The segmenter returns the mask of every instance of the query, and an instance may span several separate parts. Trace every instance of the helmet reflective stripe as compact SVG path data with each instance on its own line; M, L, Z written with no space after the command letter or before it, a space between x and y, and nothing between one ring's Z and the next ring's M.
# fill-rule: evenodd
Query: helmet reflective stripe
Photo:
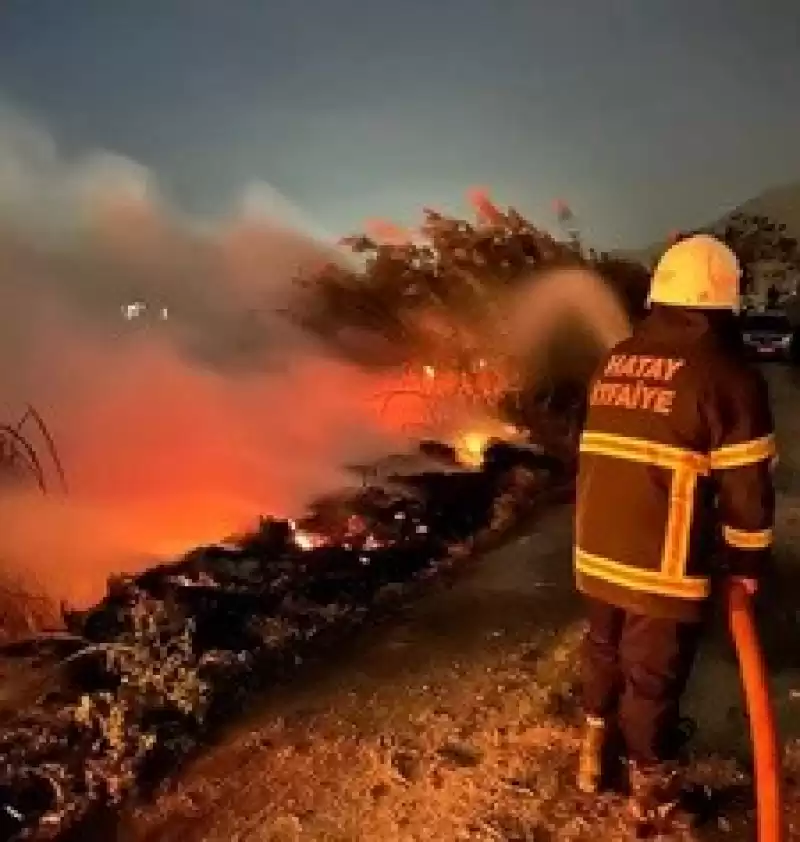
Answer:
M696 235L679 242L667 250L657 265L653 274L649 298L651 303L693 308L739 310L739 283L741 275L741 267L734 253L721 241L709 235Z

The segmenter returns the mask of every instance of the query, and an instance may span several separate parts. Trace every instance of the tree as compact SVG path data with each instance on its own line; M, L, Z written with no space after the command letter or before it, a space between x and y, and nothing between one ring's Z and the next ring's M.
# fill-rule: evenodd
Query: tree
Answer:
M493 203L485 190L475 189L468 194L475 221L468 221L426 208L421 226L411 231L380 219L369 224L369 233L349 237L341 242L357 257L357 268L331 264L318 274L300 281L300 295L293 312L294 317L332 346L349 353L347 342L354 332L379 336L394 352L389 362L407 369L402 390L438 397L446 408L457 402L481 404L497 415L505 395L519 389L524 375L498 354L487 330L502 294L523 283L531 283L541 271L558 267L592 264L617 291L633 313L641 311L647 290L647 273L643 266L584 251L573 213L563 201L554 208L566 235L562 240L533 225L514 208L502 210Z
M555 206L559 220L567 230L567 240L559 240L530 223L513 207L501 212L484 190L474 190L468 195L476 217L474 223L425 208L422 224L413 232L381 220L370 223L371 234L353 235L340 241L358 258L358 269L332 264L314 276L299 281L302 293L291 312L302 324L332 342L344 328L379 332L405 354L429 340L431 332L458 328L463 333L491 307L496 294L528 280L539 270L562 266L591 263L596 266L612 286L618 287L635 310L643 296L642 273L646 271L638 264L592 253L584 255L572 212L563 201Z
M668 245L696 233L708 233L720 238L735 252L742 266L741 293L752 293L758 265L768 262L777 264L787 270L800 270L800 246L795 238L789 235L785 224L775 222L765 215L735 212L718 224L694 231L676 232L669 238Z
M606 252L595 256L594 266L616 292L622 301L629 315L633 320L637 320L645 314L650 282L650 272L643 264L629 260L609 256Z
M421 315L458 316L461 320L479 311L493 291L509 286L538 267L576 258L569 248L533 226L512 208L501 214L484 194L475 192L471 197L477 221L470 223L426 208L422 225L403 242L396 235L400 230L386 223L373 224L373 236L363 234L345 238L341 243L359 257L360 269L354 270L333 264L303 284L308 294L302 303L304 324L328 336L344 326L378 331L397 341L415 340ZM396 236L381 240L379 235L388 231Z

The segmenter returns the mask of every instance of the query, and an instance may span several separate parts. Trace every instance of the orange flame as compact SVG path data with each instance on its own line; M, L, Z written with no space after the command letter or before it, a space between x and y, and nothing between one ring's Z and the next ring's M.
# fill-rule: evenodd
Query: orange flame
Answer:
M490 199L488 189L477 187L469 189L467 196L468 200L475 211L479 221L491 224L501 224L504 218L502 214Z
M378 219L366 221L365 226L366 233L380 243L387 245L405 245L411 243L413 239L413 234L409 229L386 220Z

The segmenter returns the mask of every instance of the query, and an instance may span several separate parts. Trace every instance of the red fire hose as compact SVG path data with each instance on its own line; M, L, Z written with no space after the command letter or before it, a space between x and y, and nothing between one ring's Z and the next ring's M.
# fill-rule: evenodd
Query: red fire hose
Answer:
M727 612L730 629L739 664L754 753L754 768L757 820L757 842L784 842L785 836L781 767L781 752L773 707L770 694L767 669L757 633L755 618L750 597L743 585L733 582L727 590Z

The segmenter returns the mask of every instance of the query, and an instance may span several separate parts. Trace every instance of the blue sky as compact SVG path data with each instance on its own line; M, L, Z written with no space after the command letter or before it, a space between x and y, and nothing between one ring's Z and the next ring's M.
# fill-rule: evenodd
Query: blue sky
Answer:
M412 221L423 204L456 208L469 185L488 185L495 197L549 222L552 199L566 198L593 239L605 245L640 245L680 225L700 222L770 186L800 179L800 3L792 0L304 0L3 0L0 4L0 96L45 123L69 154L100 147L123 153L156 170L163 189L183 205L203 213L223 209L249 181L268 181L331 231L345 234L369 216Z

